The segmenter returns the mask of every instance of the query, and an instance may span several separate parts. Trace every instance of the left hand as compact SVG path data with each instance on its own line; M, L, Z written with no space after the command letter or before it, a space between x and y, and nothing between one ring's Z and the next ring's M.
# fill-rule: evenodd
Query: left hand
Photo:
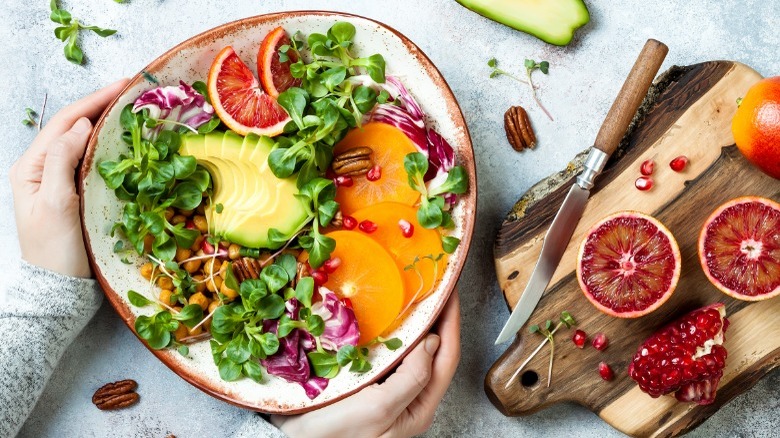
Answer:
M64 275L86 278L92 276L83 240L79 209L79 199L74 180L76 168L85 151L88 138L92 130L92 119L97 118L112 100L128 83L128 79L122 79L66 107L53 116L33 141L29 148L11 168L9 174L13 191L15 215L22 256L29 263Z
M297 416L271 416L271 422L289 437L408 437L424 433L432 423L436 410L454 375L460 358L460 316L459 297L456 289L451 296L433 333L425 337L406 357L396 371L382 383L370 386L347 398L324 408Z

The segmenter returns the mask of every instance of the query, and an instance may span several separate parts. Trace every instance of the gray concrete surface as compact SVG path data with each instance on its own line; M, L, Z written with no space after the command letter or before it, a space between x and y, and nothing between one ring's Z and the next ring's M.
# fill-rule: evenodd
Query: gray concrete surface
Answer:
M604 437L621 435L584 408L562 405L525 418L505 418L490 405L482 389L484 374L503 349L491 345L508 314L496 284L491 258L495 231L513 202L533 183L565 165L575 153L588 146L642 43L651 36L671 46L665 66L728 58L749 64L765 75L780 74L780 0L725 1L683 0L659 2L586 0L593 18L568 48L557 48L473 14L452 0L334 1L316 0L129 0L125 2L60 0L60 4L88 23L119 29L118 35L105 39L87 34L82 42L88 61L82 68L68 63L62 55L62 45L52 34L55 25L48 21L48 0L3 2L0 51L4 66L0 71L0 103L9 135L0 151L0 198L5 208L0 211L0 277L3 284L12 280L18 253L7 170L34 137L35 131L20 124L25 106L38 107L45 91L49 94L48 115L79 97L122 76L130 76L168 48L190 36L227 21L278 10L327 9L357 13L385 22L409 36L433 59L451 85L465 113L476 148L479 179L479 205L478 224L469 260L460 283L463 307L463 357L456 378L440 408L429 436L557 436ZM171 432L179 437L228 436L248 413L207 396L177 377L151 355L125 327L107 304L65 354L44 394L22 432L22 436L137 436L162 437ZM690 435L698 437L750 437L779 436L780 375L777 371L725 407ZM550 76L538 78L540 96L557 119L550 123L530 102L526 90L507 80L488 79L487 59L496 55L504 67L519 68L524 57L551 61ZM105 382L131 377L139 381L143 401L132 409L111 413L100 412L88 401L94 389ZM536 151L516 154L503 137L502 114L507 107L521 102L529 108L540 142Z

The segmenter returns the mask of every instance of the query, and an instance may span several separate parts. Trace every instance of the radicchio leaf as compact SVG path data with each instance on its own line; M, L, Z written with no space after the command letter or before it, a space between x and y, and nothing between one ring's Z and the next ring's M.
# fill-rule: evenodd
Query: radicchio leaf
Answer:
M360 335L356 318L353 310L347 306L339 299L335 293L324 287L320 287L319 292L322 300L314 304L311 309L313 314L319 315L323 320L325 324L325 328L323 334L319 337L322 347L328 350L335 352L345 345L349 345L356 346Z
M261 361L269 374L282 378L289 382L301 385L310 399L316 398L328 385L328 380L315 376L311 372L309 361L306 353L316 348L314 339L309 333L299 329L295 329L287 336L279 339L280 347L277 353ZM286 314L291 318L297 318L300 306L297 300L293 298L286 303ZM265 320L264 325L264 331L277 334L278 320Z
M206 100L204 96L199 93L191 86L182 81L179 86L171 86L159 87L146 91L137 98L133 107L133 112L137 113L146 109L152 118L165 121L172 121L186 125L195 130L200 126L209 121L214 116L214 108ZM178 125L164 123L152 128L143 127L142 134L144 138L154 139L162 129L177 129Z

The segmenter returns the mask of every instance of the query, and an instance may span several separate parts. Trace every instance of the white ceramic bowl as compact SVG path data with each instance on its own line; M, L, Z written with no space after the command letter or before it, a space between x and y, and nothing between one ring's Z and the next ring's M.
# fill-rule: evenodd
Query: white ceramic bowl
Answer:
M109 235L113 223L120 219L122 206L98 175L97 164L104 160L115 159L126 147L120 139L119 114L125 105L132 102L144 91L154 86L148 79L149 74L163 85L176 85L181 80L190 83L197 80L205 81L210 64L219 50L230 44L248 65L254 66L259 43L268 32L281 25L289 32L324 33L337 20L347 20L356 26L356 54L382 53L387 63L387 73L398 76L418 100L434 126L455 148L458 163L467 167L470 191L463 196L454 211L455 235L463 241L450 260L444 278L435 292L417 306L391 335L403 340L403 348L392 352L383 347L372 348L369 356L374 368L364 374L354 374L345 370L329 382L328 389L311 401L299 385L271 376L262 385L248 379L231 382L222 381L212 360L208 341L191 345L188 358L172 350L151 351L181 377L207 393L233 404L262 412L288 414L302 413L337 401L376 381L396 366L403 357L430 329L453 289L464 264L474 226L476 207L476 180L473 151L467 128L458 104L441 74L419 48L395 30L373 20L341 13L302 11L257 16L226 24L200 34L169 50L136 76L122 93L109 107L98 122L80 172L81 205L84 233L94 272L110 302L132 331L136 316L152 312L134 307L127 301L127 291L131 289L151 295L148 284L139 274L140 258L130 265L122 263L112 249L117 239Z

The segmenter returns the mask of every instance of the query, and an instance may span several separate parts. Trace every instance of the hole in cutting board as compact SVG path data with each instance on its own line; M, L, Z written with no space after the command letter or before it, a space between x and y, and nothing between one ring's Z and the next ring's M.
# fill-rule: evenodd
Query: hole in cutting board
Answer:
M537 372L529 370L523 373L520 377L520 381L523 387L530 388L536 386L539 382L539 376Z

